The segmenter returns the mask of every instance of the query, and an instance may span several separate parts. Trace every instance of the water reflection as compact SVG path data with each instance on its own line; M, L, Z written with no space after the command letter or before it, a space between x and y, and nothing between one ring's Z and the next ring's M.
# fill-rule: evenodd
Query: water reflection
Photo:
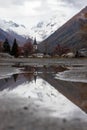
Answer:
M87 68L85 67L79 68L78 66L76 69L76 67L72 69L71 67L64 68L60 68L63 70L58 69L61 67L57 67L56 69L57 70L53 72L55 73L48 73L44 72L43 74L40 74L41 77L53 86L61 93L74 103L84 110L86 113L87 111L87 95L86 97L87 93L87 79L86 74L87 76L87 70L86 72ZM68 72L68 76L67 74L68 80L62 80L62 77L60 81L60 78L55 78L58 73L60 74L61 73L63 74L64 73L67 72ZM85 77L85 82L80 82L83 81L83 80ZM75 78L76 80L74 83ZM70 80L71 79L73 80Z
M63 81L56 78L55 78L58 73L63 72L70 70L69 66L68 68L63 66L45 66L41 68L36 66L27 66L21 69L23 73L19 74L17 73L8 78L4 78L0 80L0 113L1 111L0 117L0 121L2 121L2 124L0 124L0 129L2 129L2 127L7 130L12 128L13 129L17 130L21 129L36 130L54 130L52 129L59 130L76 130L81 128L81 130L86 130L87 128L87 115L76 106L77 105L85 111L87 111L87 84L85 83L74 82L68 81ZM11 122L11 126L8 127L8 126Z
M16 83L17 77L18 79L18 74L13 74L13 78ZM8 81L8 80L7 79L7 81Z
M4 79L0 79L0 91L3 91L4 89L8 89L9 91L18 87L18 85L22 84L27 81L29 82L27 83L34 81L36 84L37 74L35 73L22 73L20 74L13 74L9 79L9 77Z
M26 66L22 69L23 71L23 73L21 74L14 74L9 78L1 79L0 82L0 91L2 91L2 93L0 93L0 95L3 94L7 94L11 93L14 94L14 93L20 96L29 97L35 98L41 100L39 101L48 100L54 100L54 102L58 100L58 96L57 93L59 92L61 93L70 100L86 112L87 112L87 83L79 82L74 82L74 78L77 77L76 80L80 77L85 78L85 80L87 80L86 77L87 74L86 67L76 67L70 68L72 67L58 66L49 66L51 67L46 66L42 67L32 66ZM60 74L61 73L65 75L68 75L68 80L64 80L57 78L58 74ZM73 78L71 79L73 80L69 80L69 79ZM68 72L67 74L65 73ZM56 91L57 90L59 91Z
M61 72L56 74L56 78L62 80L66 81L79 82L87 83L87 67L68 67L68 70L67 70L63 72Z

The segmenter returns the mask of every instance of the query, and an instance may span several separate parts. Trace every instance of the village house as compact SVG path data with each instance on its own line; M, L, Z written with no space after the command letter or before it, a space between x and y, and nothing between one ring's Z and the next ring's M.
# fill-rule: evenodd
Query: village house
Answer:
M79 57L87 57L87 48L83 48L79 50L78 53Z

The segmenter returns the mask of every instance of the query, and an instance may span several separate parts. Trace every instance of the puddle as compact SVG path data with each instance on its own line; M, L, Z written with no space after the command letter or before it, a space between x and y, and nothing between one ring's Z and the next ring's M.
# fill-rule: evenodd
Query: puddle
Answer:
M69 70L67 70L63 72L59 72L57 73L55 78L58 79L66 81L77 82L87 83L87 67L68 67Z
M64 81L57 79L55 79L55 76L59 73L64 73L70 71L78 72L79 70L80 69L82 73L84 69L85 71L85 68L81 70L81 68L76 69L78 67L72 68L73 69L59 66L55 66L47 67L48 66L41 67L33 66L35 67L27 66L20 69L21 73L16 73L16 70L11 76L7 78L5 77L2 79L0 79L0 113L1 111L0 118L0 122L3 121L0 125L0 129L3 130L7 129L5 130L13 129L17 130L21 129L22 130L26 129L31 130L45 130L43 129L50 130L54 130L52 129L59 130L64 130L68 129L73 130L81 129L79 128L86 130L87 128L87 117L86 113L85 113L87 109L86 105L87 93L87 84L85 83L80 83L68 81Z

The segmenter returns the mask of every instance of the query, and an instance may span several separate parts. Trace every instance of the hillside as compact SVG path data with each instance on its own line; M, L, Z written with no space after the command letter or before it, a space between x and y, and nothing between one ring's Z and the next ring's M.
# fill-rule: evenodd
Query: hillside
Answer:
M59 43L62 46L68 46L66 47L71 48L76 50L82 48L87 47L87 7L85 8L72 18L70 20L57 30L50 36L45 40L39 44L38 48L40 49L38 50L42 50L44 51L46 47L48 48L48 52L49 52L53 51L54 47L58 45Z
M51 17L38 22L37 25L36 25L32 27L30 32L29 32L31 36L34 36L35 38L35 35L38 41L42 41L49 37L51 34L55 32L57 28L61 27L64 23L64 21L67 21L67 17L63 16L59 16L61 15L57 13L54 14L56 15L49 16ZM58 18L62 17L61 18L61 19Z
M0 41L3 41L7 38L9 40L10 44L12 44L14 39L15 38L16 38L18 43L21 45L25 43L28 37L28 41L30 39L31 40L31 38L30 38L29 37L26 33L27 30L25 26L24 25L20 25L12 21L1 20L0 18Z

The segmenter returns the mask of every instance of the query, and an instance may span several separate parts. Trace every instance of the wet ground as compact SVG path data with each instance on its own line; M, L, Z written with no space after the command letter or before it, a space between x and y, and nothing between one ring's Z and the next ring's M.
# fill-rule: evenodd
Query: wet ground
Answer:
M80 67L82 68L76 67L73 68L69 67L53 66L49 67L45 66L41 68L39 67L31 67L27 66L19 69L20 68L12 68L8 66L7 68L0 67L0 130L87 130L87 122L86 105L87 99L86 94L87 96L87 91L86 87L87 87L86 77L87 73L86 68Z

